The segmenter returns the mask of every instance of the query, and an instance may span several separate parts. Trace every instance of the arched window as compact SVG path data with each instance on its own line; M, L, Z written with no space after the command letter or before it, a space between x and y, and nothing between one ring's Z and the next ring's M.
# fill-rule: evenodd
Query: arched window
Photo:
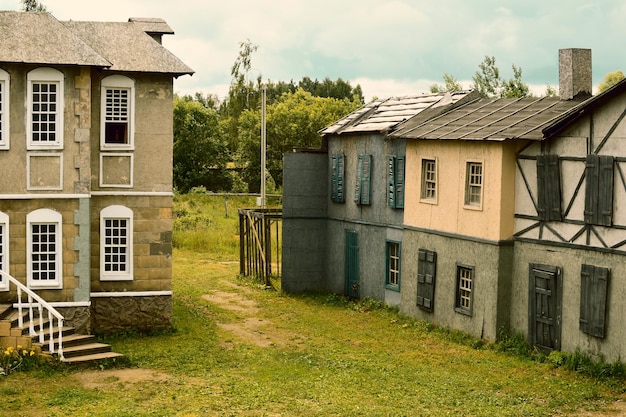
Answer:
M106 281L133 280L133 214L132 210L124 206L118 205L112 205L101 210L100 217L100 280Z
M62 276L62 215L54 210L46 209L39 209L28 213L27 218L27 276L28 286L34 288L40 288L61 289L63 281Z
M112 75L101 80L101 148L118 150L121 149L134 149L134 106L135 84L133 80L127 77L119 75Z
M29 72L27 76L27 88L28 92L27 101L27 149L63 149L63 141L64 74L53 68L38 68Z

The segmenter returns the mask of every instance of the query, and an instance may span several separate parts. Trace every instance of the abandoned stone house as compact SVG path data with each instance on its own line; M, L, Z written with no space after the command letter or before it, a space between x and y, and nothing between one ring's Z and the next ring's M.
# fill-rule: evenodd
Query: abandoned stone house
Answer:
M174 33L164 20L132 18L125 22L99 22L59 21L48 13L0 12L0 29L4 37L0 49L0 165L4 168L0 177L0 270L35 292L64 315L66 322L83 332L170 326L172 318L172 215L173 79L194 72L161 44L161 36ZM0 283L0 304L15 302L16 289L7 276L3 274Z
M399 307L400 312L492 341L503 328L523 334L531 345L548 350L582 351L614 360L626 356L626 335L619 323L626 319L626 309L621 302L626 264L626 182L624 174L626 159L626 81L592 98L591 50L567 49L559 51L559 97L532 97L520 99L488 99L469 94L444 105L432 105L377 133L358 129L373 113L367 106L323 130L323 148L317 151L292 153L285 156L283 224L283 288L287 291L326 290L355 297L371 297Z

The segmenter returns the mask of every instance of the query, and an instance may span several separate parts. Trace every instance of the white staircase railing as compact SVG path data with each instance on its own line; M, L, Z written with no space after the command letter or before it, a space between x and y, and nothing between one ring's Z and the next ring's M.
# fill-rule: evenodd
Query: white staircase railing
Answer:
M14 284L17 288L17 301L14 305L18 310L18 328L24 329L24 310L27 309L29 321L29 336L38 338L39 343L45 345L46 326L44 326L44 309L47 313L49 341L49 353L56 353L61 360L64 360L63 352L62 333L64 318L57 310L39 296L16 279L0 269L0 274L3 279L7 279L9 284ZM55 350L55 343L54 343L55 329L54 322L55 318L57 322L58 336L58 349ZM34 322L35 322L34 309L37 309L39 325L36 332ZM27 294L27 302L24 302L22 293Z

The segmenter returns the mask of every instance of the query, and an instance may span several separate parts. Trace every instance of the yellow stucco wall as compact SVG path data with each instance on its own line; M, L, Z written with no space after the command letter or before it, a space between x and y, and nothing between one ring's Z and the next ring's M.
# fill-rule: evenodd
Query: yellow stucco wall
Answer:
M404 221L407 226L433 230L495 241L512 238L514 227L515 158L515 144L491 142L447 141L408 141L406 149L407 176ZM478 207L465 205L466 162L481 162L483 166L483 185L482 204ZM437 197L433 200L421 200L422 159L435 159L437 167Z

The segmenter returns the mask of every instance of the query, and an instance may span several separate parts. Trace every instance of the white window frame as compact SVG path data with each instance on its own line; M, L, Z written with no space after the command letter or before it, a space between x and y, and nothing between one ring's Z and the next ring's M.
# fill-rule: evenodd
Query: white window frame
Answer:
M100 133L100 142L101 150L134 150L135 91L135 82L130 78L120 75L112 75L102 79L101 84ZM106 131L107 95L107 91L113 89L128 90L128 98L127 121L128 125L127 129L128 143L119 144L117 143L106 143Z
M10 75L4 70L0 69L0 146L0 150L8 150L10 147Z
M59 212L49 209L39 209L29 213L26 218L27 236L27 282L29 288L46 289L63 289L63 268L62 257L63 253L62 228L62 216ZM55 230L54 234L55 240L54 261L48 264L54 264L55 280L38 281L33 279L34 270L33 265L34 260L33 257L33 236L32 227L35 225L55 225Z
M111 205L101 210L100 215L100 281L133 281L133 211L127 207L119 205ZM106 252L107 244L106 237L106 220L123 220L127 222L126 233L126 243L124 246L126 249L126 262L124 262L126 269L125 271L106 271Z
M8 274L10 273L9 270L10 261L9 256L10 252L9 247L9 216L1 211L0 213L0 259L0 270ZM4 276L0 276L0 291L9 291L9 281Z
M27 108L26 115L27 120L26 122L27 150L57 149L63 149L64 117L64 76L62 72L52 68L38 68L31 71L27 74L27 95L26 104ZM56 97L56 110L55 131L55 141L37 142L33 142L33 113L32 109L33 105L33 85L38 83L53 84L57 85Z
M474 210L482 210L482 207L484 199L485 177L485 165L483 160L467 160L465 164L464 195L464 208ZM473 183L471 179L475 176L471 171L471 166L475 165L480 165L481 169L480 178L480 184ZM477 194L471 194L471 188L480 188L479 193ZM472 201L471 196L473 195L478 195L479 201L477 202Z

